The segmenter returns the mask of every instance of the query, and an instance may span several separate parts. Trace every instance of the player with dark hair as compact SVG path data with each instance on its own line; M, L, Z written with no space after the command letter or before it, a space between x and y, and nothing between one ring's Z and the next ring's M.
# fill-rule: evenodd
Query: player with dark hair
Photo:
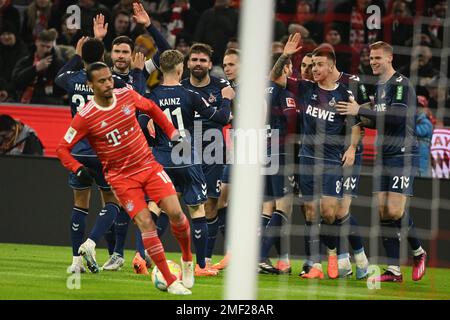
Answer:
M305 80L309 80L313 81L312 70L312 52L308 52L310 53L305 54L301 62L300 69L300 71L301 79Z
M209 137L209 141L202 141L203 159L202 169L206 179L207 185L207 194L208 198L205 204L206 219L214 219L217 215L217 207L224 165L224 158L223 154L224 146L223 134L222 133L223 125L212 121L197 114L195 120L201 120L203 138ZM200 95L211 107L220 108L223 98L221 93L222 89L230 85L227 80L210 76L209 72L212 68L212 48L208 45L200 43L195 43L190 48L188 58L188 67L190 71L190 77L182 80L181 83L185 88L199 93Z
M155 160L147 144L135 115L136 110L148 113L161 128L171 141L179 139L179 133L154 102L148 100L129 88L113 89L114 81L109 67L101 61L88 66L87 72L88 86L93 89L94 97L73 119L69 128L57 149L57 154L65 168L87 181L93 180L87 168L70 154L70 150L83 138L87 138L101 160L106 178L120 202L141 231L145 248L163 275L167 283L169 293L179 295L191 294L190 289L194 283L192 256L190 249L190 230L189 223L179 204L174 187L161 165ZM170 272L165 256L164 249L158 237L155 226L145 201L146 194L169 214L172 232L178 241L182 251L182 283Z
M355 148L349 148L345 151L345 138L346 128L351 128L351 146L355 147L359 141L359 129L354 118L342 116L335 112L335 107L338 101L349 101L354 95L343 85L335 82L332 76L335 58L334 52L323 48L313 51L313 66L312 71L315 82L300 80L288 79L288 86L293 93L297 95L299 104L304 107L301 111L302 121L302 140L299 169L300 177L300 186L306 216L317 217L316 210L319 205L322 221L321 228L323 232L322 239L329 249L328 270L329 278L338 278L337 239L330 231L339 231L339 226L332 227L335 221L338 207L343 192L342 183L344 167L353 165ZM317 238L319 233L318 225L313 223L307 233L311 235L311 259L313 264L308 273L302 275L303 278L324 278L320 261L319 242ZM300 33L289 37L282 55L274 67L273 72L279 68L293 54L299 51Z
M259 267L259 273L270 273L274 274L291 273L291 268L289 258L289 221L292 211L293 200L292 187L288 178L293 174L289 172L293 159L292 148L288 145L296 131L297 117L297 108L294 95L286 89L287 80L292 74L293 65L290 59L286 59L276 65L278 66L272 71L270 85L266 90L267 96L267 116L268 122L266 126L268 130L267 153L270 160L270 166L278 165L277 173L272 173L265 175L265 186L263 208L263 216L270 217L268 222L263 226L261 251ZM269 259L269 251L274 243L279 254L279 260L274 268ZM278 61L279 53L272 60ZM273 143L277 149L272 151Z
M361 108L356 101L338 103L337 110L343 115L356 115L363 116L374 122L379 133L377 139L378 150L376 163L381 169L381 175L376 177L376 188L382 229L382 239L388 259L386 272L375 280L382 281L402 282L403 278L400 269L400 240L402 232L406 235L414 256L412 279L417 282L424 276L426 268L426 259L427 255L417 237L413 221L407 209L407 200L413 193L413 181L418 168L418 144L415 129L415 122L417 98L415 91L409 79L395 71L392 65L393 57L393 48L387 43L381 41L373 43L370 47L370 62L374 75L379 77L374 100L376 109Z
M71 228L71 236L73 255L73 261L70 268L70 272L84 272L84 267L80 254L84 256L87 261L89 270L95 273L99 271L94 251L88 249L97 243L114 222L121 208L110 187L103 176L101 164L88 142L85 138L79 142L72 150L72 155L92 172L102 197L103 207L89 236L86 241L87 245L82 244L84 236L91 192L91 181L87 181L75 173L69 173L69 185L74 191L74 206L72 211ZM92 90L87 84L87 75L85 69L79 70L79 66L84 64L85 68L94 62L103 60L104 49L103 44L100 40L94 38L88 39L84 37L78 41L75 56L67 62L59 72L55 80L56 84L67 91L70 103L72 118L93 98ZM122 87L126 85L120 78L114 77L116 87Z
M160 68L163 74L163 84L155 88L146 97L156 102L164 113L179 131L184 141L174 146L172 142L168 140L160 128L156 125L156 141L153 146L153 152L157 161L162 164L165 170L174 183L177 191L182 197L189 210L192 220L192 226L194 230L194 245L196 249L197 263L195 270L196 276L217 275L215 271L207 268L205 259L208 239L208 227L205 216L204 203L207 199L206 182L201 166L199 151L195 146L194 139L198 139L194 132L194 120L196 112L205 118L224 125L228 123L231 115L230 103L234 96L234 90L230 87L223 88L221 93L223 98L222 105L217 109L211 106L198 94L181 86L180 81L183 71L184 56L181 52L174 50L167 50L160 56ZM139 120L141 127L146 130L149 119L148 115L141 113Z
M208 218L208 236L207 263L211 264L212 269L221 270L227 267L230 257L230 253L227 251L223 259L221 259L218 263L212 264L212 257L216 239L219 231L219 229L224 237L225 235L226 219L227 215L228 199L230 184L231 164L226 163L224 167L220 189L220 194L217 206L218 209L212 217ZM238 79L240 63L240 49L229 48L224 52L223 65L224 72L231 86L236 91L238 87ZM231 129L231 123L224 126L223 130L225 145L226 149L231 148L231 143L228 129Z

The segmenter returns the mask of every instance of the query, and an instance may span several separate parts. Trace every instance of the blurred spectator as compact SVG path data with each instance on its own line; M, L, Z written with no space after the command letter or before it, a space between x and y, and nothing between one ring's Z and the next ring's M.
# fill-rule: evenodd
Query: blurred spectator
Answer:
M119 2L112 7L113 14L116 15L120 12L124 12L128 15L131 15L133 12L133 2L135 2L135 0L120 0Z
M226 48L229 49L239 49L239 45L238 40L237 38L230 38L227 44Z
M326 20L329 22L336 22L340 25L342 32L342 42L348 44L358 52L364 45L373 43L381 38L381 35L377 29L370 30L367 26L366 22L369 16L366 12L367 7L371 5L377 5L380 9L382 18L385 14L385 8L383 0L349 0L345 2L338 4L333 11L328 13Z
M24 17L22 29L22 39L27 43L32 43L42 31L53 27L58 28L58 18L50 0L33 0L28 6L24 12Z
M108 30L107 34L103 41L106 51L111 51L112 42L116 37L121 36L126 36L131 37L130 31L131 23L131 16L125 11L116 11L113 19L113 23L112 30Z
M276 15L274 15L273 22L274 20L273 37L274 41L280 41L283 37L287 35L288 31L285 23L281 20L276 17Z
M212 59L214 65L222 65L223 57L226 47L226 45L230 38L237 36L238 26L238 12L229 6L230 0L216 0L214 7L203 12L198 23L195 34L194 39L199 42L208 44L214 48L214 51Z
M418 101L416 123L416 133L418 138L419 146L419 176L425 177L429 177L431 175L430 164L430 150L431 142L433 131L433 125L431 119L429 115L431 113L428 108L428 102L425 96L417 96Z
M215 2L215 0L190 0L190 2L192 6L197 12L201 13L213 7Z
M184 65L183 74L181 78L182 79L184 79L190 76L190 73L187 67L187 63L188 59L189 49L192 44L192 37L189 33L181 32L177 34L175 44L175 49L181 52L184 56Z
M158 30L166 40L172 48L173 47L175 46L175 41L176 37L168 31L167 26L168 25L164 24L160 15L152 15L151 19L152 23Z
M18 91L19 101L23 103L48 104L61 104L63 92L54 84L54 80L59 70L63 66L63 62L57 57L54 46L57 34L56 29L50 29L42 32L35 41L35 45L32 49L31 54L19 60L15 66L12 75L12 81Z
M334 49L336 56L336 63L337 69L344 72L353 74L356 73L359 61L358 57L358 53L350 46L342 42L342 38L341 36L342 32L338 24L331 24L326 27L325 42L332 45Z
M384 41L388 42L392 45L404 46L406 41L413 36L414 22L411 12L410 8L405 0L394 0L392 3L392 12L386 17L382 20L383 36Z
M316 16L312 3L308 1L304 0L298 0L296 8L296 13L292 22L298 24L302 26L308 30L311 38L317 43L321 43L323 40L323 29L322 25L323 25L322 19Z
M75 48L78 41L81 37L82 36L81 31L81 30L73 28L74 29L69 29L67 26L67 19L70 15L69 14L65 14L61 19L60 24L60 30L61 30L58 34L58 39L57 37L56 43L59 45L63 45L72 46Z
M370 96L375 94L375 88L377 80L373 74L372 69L370 65L370 51L369 46L364 46L361 50L360 56L360 60L357 73L356 74L360 77L361 81L365 86L369 95Z
M44 147L34 130L30 127L15 119L8 115L2 114L0 117L0 154L13 155L43 155L43 151Z
M433 19L434 23L428 26L428 32L443 42L443 32L444 34L443 28L444 20L446 16L446 12L448 9L447 0L432 0L428 3L430 4L428 10L427 15Z
M176 35L183 30L191 34L194 34L196 26L198 20L200 15L190 4L189 0L175 0L171 7L171 14L170 19L168 25L168 30L174 35Z
M14 25L15 29L16 30L20 30L20 12L12 5L12 1L10 0L0 0L0 25L3 25L4 21L8 21Z
M111 27L111 13L109 9L105 6L101 4L94 0L78 0L78 5L81 10L81 26L82 34L86 36L93 36L93 20L96 15L101 14L105 15L105 23L109 23L109 27Z
M28 55L28 51L27 47L21 40L18 36L18 31L15 26L16 25L6 20L3 24L0 29L0 79L5 80L5 85L4 90L8 92L10 99L15 99L15 94L14 87L11 82L11 78L14 67L18 60L27 55Z
M273 42L272 45L272 55L279 53L283 53L284 48L284 44L281 42Z
M424 45L420 45L412 49L411 61L411 65L406 65L399 69L399 72L403 74L408 77L415 75L419 76L416 90L422 93L426 86L435 79L439 79L441 75L439 70L434 67L432 57L432 51L428 46Z
M299 24L293 23L289 25L288 30L289 35L292 35L296 33L300 33L303 42L306 39L310 39L310 33L308 29L301 25ZM286 41L281 41L284 42Z

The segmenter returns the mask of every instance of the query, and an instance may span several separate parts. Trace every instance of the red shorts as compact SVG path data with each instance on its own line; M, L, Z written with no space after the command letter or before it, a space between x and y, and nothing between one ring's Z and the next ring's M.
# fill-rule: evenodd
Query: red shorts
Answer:
M152 169L143 171L126 178L115 181L110 184L117 198L132 219L134 218L134 216L145 208L147 208L147 204L145 200L145 195L146 195L159 205L160 200L171 195L176 195L176 191L170 179L161 165L155 164Z

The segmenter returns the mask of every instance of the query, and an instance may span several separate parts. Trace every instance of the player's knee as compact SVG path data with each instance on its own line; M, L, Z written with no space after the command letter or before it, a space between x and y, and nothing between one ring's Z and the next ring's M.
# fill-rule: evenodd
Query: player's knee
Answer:
M318 216L314 207L313 206L305 205L301 207L303 208L302 210L304 214L305 218L305 220L309 222L313 222L317 220L317 216Z
M330 224L334 223L334 222L336 218L337 207L336 206L326 205L322 205L321 208L321 216L325 223Z
M393 220L397 220L401 218L403 214L404 210L401 206L387 206L385 210L383 218L386 219Z
M156 227L151 216L149 211L148 210L144 210L140 212L134 217L134 220L136 224L142 232L151 231L156 230Z

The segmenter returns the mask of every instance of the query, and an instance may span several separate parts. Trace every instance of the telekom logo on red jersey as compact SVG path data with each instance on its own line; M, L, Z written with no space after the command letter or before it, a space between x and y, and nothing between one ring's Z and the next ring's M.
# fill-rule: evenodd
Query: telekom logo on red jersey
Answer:
M120 133L118 129L114 129L114 130L106 134L107 139L108 137L108 142L114 146L120 145L121 143L120 141L121 137Z

